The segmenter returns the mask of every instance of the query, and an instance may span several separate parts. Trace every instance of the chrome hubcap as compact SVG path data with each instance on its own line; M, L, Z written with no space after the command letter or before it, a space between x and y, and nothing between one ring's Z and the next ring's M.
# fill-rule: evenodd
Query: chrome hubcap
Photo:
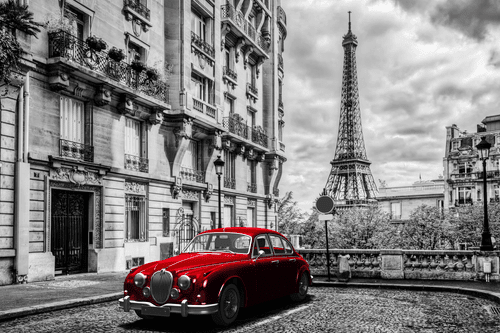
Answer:
M235 291L233 290L229 290L229 291L226 295L223 304L223 310L226 317L229 318L233 317L236 313L238 308L238 299Z

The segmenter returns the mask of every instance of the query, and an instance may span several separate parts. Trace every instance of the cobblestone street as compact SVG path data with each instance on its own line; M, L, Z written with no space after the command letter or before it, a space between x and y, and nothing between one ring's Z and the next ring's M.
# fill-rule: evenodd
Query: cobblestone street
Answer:
M239 319L232 327L225 329L216 327L209 316L183 318L179 316L149 321L140 319L133 313L124 313L115 302L106 303L41 314L0 323L0 332L166 332L308 332L334 332L338 333L371 332L437 332L498 333L500 328L500 315L495 313L499 305L484 299L449 293L438 293L376 289L353 289L314 287L309 290L310 295L304 303L292 303L285 298L240 311Z

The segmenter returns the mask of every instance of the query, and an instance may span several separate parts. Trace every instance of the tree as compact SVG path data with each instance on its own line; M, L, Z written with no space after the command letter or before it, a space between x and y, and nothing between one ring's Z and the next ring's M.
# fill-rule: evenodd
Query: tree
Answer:
M16 36L16 30L36 38L40 31L39 27L43 24L33 21L33 13L30 12L27 5L20 5L13 0L7 0L9 1L0 3L0 82L10 83L9 79L12 69L17 69L22 55L25 54Z
M284 197L278 200L277 206L278 222L279 231L283 234L287 235L296 234L300 233L300 226L304 221L305 217L303 212L297 207L297 202L293 200L293 192L290 191L286 193Z
M414 210L410 215L410 219L405 223L401 231L401 241L405 249L432 250L441 249L449 247L452 247L453 239L452 225L446 215L437 207L425 205L421 205Z

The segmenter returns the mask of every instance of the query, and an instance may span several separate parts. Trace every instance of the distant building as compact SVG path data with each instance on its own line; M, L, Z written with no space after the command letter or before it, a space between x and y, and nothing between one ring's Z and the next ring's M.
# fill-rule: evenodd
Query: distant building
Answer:
M500 115L487 116L481 123L477 125L477 131L473 133L462 131L454 124L450 126L446 127L447 134L446 138L445 155L443 161L444 167L445 189L444 193L445 197L444 208L466 205L472 205L477 202L481 202L483 198L483 182L482 175L483 169L482 162L478 157L478 153L476 146L481 141L481 137L485 136L487 141L491 144L490 157L486 162L487 182L487 196L490 201L500 200Z
M444 179L440 178L441 179L426 181L418 181L409 186L389 187L379 187L379 194L377 198L379 207L384 211L390 214L392 222L398 223L409 219L411 212L421 205L436 207L443 209L444 205Z

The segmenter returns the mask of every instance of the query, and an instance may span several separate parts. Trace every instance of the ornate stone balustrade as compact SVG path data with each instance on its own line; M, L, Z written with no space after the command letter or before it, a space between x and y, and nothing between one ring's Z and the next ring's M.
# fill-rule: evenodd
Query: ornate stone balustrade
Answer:
M349 249L331 249L330 254L330 270L333 277L338 273L338 255L343 254L350 254L349 262L352 277L365 278L399 279L453 280L484 279L484 263L491 263L491 269L490 280L500 282L499 262L500 252L489 252L491 253L468 251L440 251L402 250L371 250ZM308 262L313 275L322 276L327 276L327 262L325 249L299 249L298 251Z

